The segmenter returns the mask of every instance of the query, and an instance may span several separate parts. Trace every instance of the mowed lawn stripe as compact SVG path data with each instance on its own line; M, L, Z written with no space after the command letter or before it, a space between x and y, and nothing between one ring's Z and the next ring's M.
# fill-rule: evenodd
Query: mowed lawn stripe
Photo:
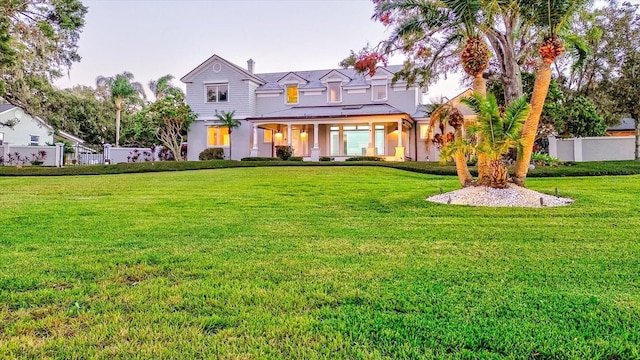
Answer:
M577 199L572 206L540 209L479 208L434 204L424 200L429 195L458 188L457 179L374 167L272 167L95 176L0 178L0 228L0 357L105 358L466 358L640 358L640 216L640 176L528 179L529 188L553 195L557 186L561 195Z

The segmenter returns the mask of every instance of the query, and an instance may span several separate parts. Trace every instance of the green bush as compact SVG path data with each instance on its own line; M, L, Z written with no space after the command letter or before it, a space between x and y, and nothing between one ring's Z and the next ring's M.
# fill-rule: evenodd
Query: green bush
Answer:
M356 157L351 157L345 160L346 161L384 161L384 159L379 157L373 156L354 156Z
M478 157L474 155L467 161L467 165L469 166L473 166L477 165Z
M334 161L334 158L330 157L321 157L320 156L319 161Z
M246 158L242 158L241 161L281 161L281 159L280 158L270 157L244 157Z
M222 148L208 148L204 150L199 154L199 160L220 160L224 159L224 149Z
M280 145L275 147L276 149L276 157L280 158L282 160L288 160L293 154L293 147L284 145Z
M293 157L293 156L289 158L288 161L303 161L303 157Z
M558 159L550 156L550 155L543 153L538 152L534 152L531 157L531 161L534 165L541 166L553 166L564 165L564 163Z

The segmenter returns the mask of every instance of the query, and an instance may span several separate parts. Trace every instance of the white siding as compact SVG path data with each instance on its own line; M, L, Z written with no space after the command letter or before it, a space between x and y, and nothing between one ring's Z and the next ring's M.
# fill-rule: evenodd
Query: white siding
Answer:
M39 140L38 145L44 145L47 143L53 143L53 133L50 128L44 125L39 121L24 112L22 109L15 108L0 114L0 121L3 122L16 119L16 112L22 113L17 123L13 128L4 127L0 127L0 132L4 133L4 142L16 145L30 145L30 139L31 135L39 136Z

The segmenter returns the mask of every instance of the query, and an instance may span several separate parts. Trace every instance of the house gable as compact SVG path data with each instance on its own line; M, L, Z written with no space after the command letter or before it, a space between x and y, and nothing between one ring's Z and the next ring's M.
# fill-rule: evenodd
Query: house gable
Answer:
M210 68L214 72L216 73L221 71L223 66L228 68L236 72L242 76L244 80L252 81L260 85L265 83L262 79L237 65L234 64L215 54L214 54L187 74L180 79L183 83L190 83L202 72Z

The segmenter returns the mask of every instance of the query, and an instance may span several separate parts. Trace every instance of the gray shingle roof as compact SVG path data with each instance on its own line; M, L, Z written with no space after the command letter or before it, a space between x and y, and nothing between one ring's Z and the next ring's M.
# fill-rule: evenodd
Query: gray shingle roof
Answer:
M358 116L387 115L393 115L404 114L406 113L387 104L363 104L359 105L320 106L306 106L294 107L287 109L270 113L257 117L248 118L248 120L275 119L287 119L310 118L328 118Z
M283 89L277 82L289 73L293 73L309 82L305 87L307 88L312 88L311 83L320 84L319 79L331 71L335 70L352 79L346 86L350 86L367 85L365 78L365 74L360 74L352 68L341 69L331 69L302 71L294 71L271 73L254 74L264 80L265 84L257 88L257 90L264 90ZM383 68L392 73L395 73L404 67L401 65L391 65ZM314 87L318 87L316 84Z
M11 109L15 107L14 105L10 104L0 104L0 113L4 112Z
M632 118L622 118L620 124L614 126L610 126L607 130L613 131L634 130L635 130L635 126L634 119Z

